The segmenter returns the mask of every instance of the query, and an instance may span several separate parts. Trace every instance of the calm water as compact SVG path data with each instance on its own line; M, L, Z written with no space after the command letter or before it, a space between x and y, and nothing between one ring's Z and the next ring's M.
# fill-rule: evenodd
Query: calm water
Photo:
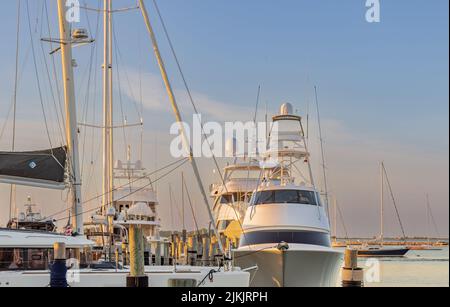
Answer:
M379 277L379 282L366 282L366 287L449 287L449 248L445 247L440 251L410 251L405 258L394 258L378 259L379 263L375 263L370 260L360 259L360 266L366 268L368 272L372 272L371 276ZM375 269L379 267L379 270Z

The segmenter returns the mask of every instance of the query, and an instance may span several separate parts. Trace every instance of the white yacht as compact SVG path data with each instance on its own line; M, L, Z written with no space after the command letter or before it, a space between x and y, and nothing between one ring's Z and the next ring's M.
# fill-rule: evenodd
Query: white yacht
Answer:
M226 235L227 229L234 228L232 223L242 224L247 208L253 192L257 187L259 183L262 170L258 161L241 162L229 165L224 168L224 178L223 183L215 184L211 186L211 196L214 200L213 210L217 227L219 234Z
M28 196L28 201L25 205L25 211L18 214L18 216L11 219L7 224L7 228L12 229L21 229L36 230L43 231L52 232L56 231L55 221L51 219L42 216L41 212L32 209L38 206L33 203L31 196Z
M258 269L250 286L263 287L327 287L336 286L338 281L338 275L342 259L342 253L331 248L330 224L325 206L322 202L320 194L316 188L311 168L310 157L304 132L301 117L293 114L291 104L284 104L279 115L273 117L274 127L271 133L270 149L265 156L267 160L277 161L278 166L268 170L261 183L254 192L243 222L243 232L239 247L234 253L234 260L236 265L245 267L258 265ZM300 178L295 178L293 173L297 173Z
M109 249L118 249L121 255L128 244L128 225L125 221L129 220L128 210L135 205L145 206L148 210L149 214L145 234L147 240L145 248L145 261L149 265L153 262L152 258L156 256L157 243L162 242L160 235L161 222L159 217L157 208L159 204L156 193L149 178L146 170L141 161L131 162L130 148L128 148L128 157L126 162L117 159L114 168L114 176L113 205L104 212L101 210L92 215L90 221L86 222L84 229L86 236L90 239L96 242L96 250L102 254L107 254ZM155 259L155 263L161 263L161 259ZM112 228L109 230L110 222L108 218L112 219L111 224ZM145 189L141 186L149 184Z

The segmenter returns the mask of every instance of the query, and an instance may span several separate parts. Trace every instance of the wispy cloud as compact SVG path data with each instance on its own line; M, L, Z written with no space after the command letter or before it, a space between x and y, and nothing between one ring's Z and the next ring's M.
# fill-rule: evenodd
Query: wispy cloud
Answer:
M122 78L121 87L122 92L131 100L140 104L140 97L142 92L142 102L145 109L152 110L157 110L163 112L172 112L166 90L160 76L150 73L141 74L133 69L128 69L128 78ZM220 101L209 96L199 91L192 90L192 94L193 98L199 112L209 120L223 121L238 120L251 120L253 111L250 107L234 105L233 103ZM178 103L186 114L194 112L187 94L185 90L180 88L173 88Z

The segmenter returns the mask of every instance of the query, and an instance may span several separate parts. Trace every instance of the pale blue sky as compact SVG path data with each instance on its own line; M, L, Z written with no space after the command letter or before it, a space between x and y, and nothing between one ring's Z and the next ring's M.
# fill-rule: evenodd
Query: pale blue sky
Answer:
M326 132L328 138L330 162L344 167L334 166L335 177L343 178L352 166L351 161L341 162L339 154L340 144L357 155L366 157L354 165L367 165L373 163L371 176L377 176L376 159L392 158L391 168L398 166L399 193L415 189L420 182L403 185L412 176L406 172L416 166L422 175L427 163L432 163L427 178L421 178L435 195L440 212L445 215L441 219L448 233L448 177L449 37L448 0L381 0L381 24L368 24L365 19L365 0L276 0L159 0L159 5L191 86L198 95L232 108L246 107L252 111L258 84L263 85L262 101L269 104L270 110L275 110L281 101L290 101L303 113L313 85L318 84L324 121L332 128L335 122L342 130ZM158 77L141 17L137 11L116 16L117 35L130 74L139 71L139 66ZM3 124L13 89L16 1L11 0L2 2L0 35L2 39L0 50L0 129ZM39 104L36 94L32 62L29 57L19 95L21 105L19 113L22 119L35 119ZM168 111L150 107L146 109L147 129L152 130L157 126L167 133L171 117ZM168 66L177 88L182 88L151 3L147 1L164 54L168 59ZM350 208L358 207L347 189L336 183L336 189ZM81 71L85 70L90 49L86 48L75 52ZM22 35L23 54L29 45L28 30L23 6ZM357 153L363 143L370 142L380 153L374 157L368 157L369 150ZM43 0L32 0L30 4L33 23ZM54 20L54 2L48 1L52 16L53 31L57 30ZM133 5L134 1L114 1L124 6ZM86 16L82 13L81 27L87 27ZM89 14L91 25L95 24L95 14ZM9 145L0 139L0 150ZM419 209L423 200L417 200L414 206ZM87 1L91 7L97 5L96 0ZM376 195L376 186L367 190ZM345 131L346 137L341 139L340 131ZM411 199L417 199L423 194L415 194Z

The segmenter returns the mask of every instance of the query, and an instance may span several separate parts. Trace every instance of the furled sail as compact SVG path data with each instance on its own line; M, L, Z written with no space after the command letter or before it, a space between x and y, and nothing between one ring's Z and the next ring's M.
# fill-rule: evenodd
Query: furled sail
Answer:
M0 182L4 183L29 186L56 189L65 189L65 175L67 156L67 151L66 146L52 149L40 151L24 152L0 152Z

